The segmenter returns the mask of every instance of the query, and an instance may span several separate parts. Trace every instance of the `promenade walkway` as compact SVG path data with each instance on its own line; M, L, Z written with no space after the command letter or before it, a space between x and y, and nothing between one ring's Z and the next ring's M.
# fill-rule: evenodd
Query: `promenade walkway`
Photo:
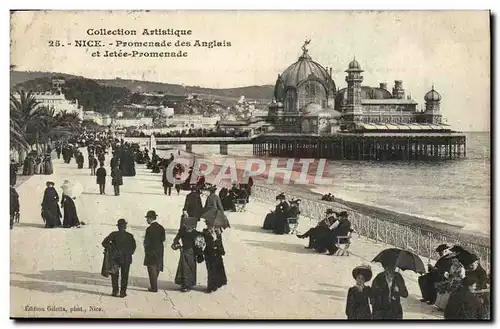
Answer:
M179 254L169 247L178 228L185 194L165 196L161 184L161 177L138 165L136 177L125 177L121 195L115 198L108 180L106 195L102 197L88 168L78 170L74 161L70 164L63 164L61 160L54 160L55 171L53 176L34 176L18 188L21 206L21 223L11 231L11 317L115 317L180 318L297 319L345 319L345 303L348 288L354 283L351 273L352 268L362 263L367 263L379 251L385 247L355 235L350 257L318 255L304 248L305 241L291 235L278 236L261 230L262 221L271 206L253 199L245 213L227 213L233 227L223 233L226 251L225 263L229 284L216 292L205 295L206 271L204 262L198 268L198 288L188 293L181 293L173 282ZM114 230L117 218L126 218L129 224L128 229L135 237L138 246L130 272L128 296L122 299L110 297L111 281L101 276L102 251L101 242L107 234ZM79 181L84 187L84 194L76 200L79 216L87 225L81 228L63 229L44 229L40 214L40 204L46 180L54 180L59 191L64 179ZM157 211L160 223L166 228L165 271L160 274L159 294L146 291L149 285L146 269L143 265L144 252L142 242L147 224L143 215L150 209ZM443 316L435 308L419 302L419 290L414 273L404 273L411 296L403 301L404 319L439 319ZM298 228L302 231L307 229L309 222L305 219ZM375 274L382 269L377 264L372 264ZM50 306L62 310L50 311ZM44 309L36 312L35 307Z

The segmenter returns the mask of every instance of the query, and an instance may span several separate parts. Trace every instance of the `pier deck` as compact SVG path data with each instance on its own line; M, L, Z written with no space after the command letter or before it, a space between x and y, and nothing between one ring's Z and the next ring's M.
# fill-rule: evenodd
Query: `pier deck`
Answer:
M345 319L345 305L348 288L355 283L350 273L353 267L368 262L377 252L387 247L354 235L350 257L319 255L304 248L305 241L291 235L275 235L259 229L270 206L253 199L244 213L227 213L233 228L224 232L224 242L226 250L225 263L229 284L216 292L208 295L203 292L206 286L206 270L204 262L198 266L198 288L188 293L181 293L173 282L179 255L169 247L179 225L179 219L186 192L169 197L164 195L159 174L152 174L141 165L137 165L137 177L125 177L120 197L113 196L109 180L106 187L108 195L99 195L95 179L87 168L78 170L75 163L65 164L56 158L54 175L32 177L18 188L21 206L21 224L11 231L11 317L80 317L219 318L288 319ZM125 217L129 223L128 229L136 239L137 247L130 273L128 296L122 299L109 296L111 289L110 279L100 276L102 257L101 240L115 228L116 219ZM84 187L84 194L76 200L79 218L88 224L82 228L64 229L44 229L40 215L40 204L46 180L54 180L59 191L64 179L79 181ZM159 222L168 230L165 248L165 270L159 277L160 292L155 294L147 291L148 283L146 268L142 265L144 256L142 241L147 226L144 216L148 209L154 209L159 215ZM443 316L436 308L419 302L420 295L415 274L405 272L404 276L411 295L403 303L404 319L439 319ZM47 309L47 306L64 307L67 311L25 311L30 305ZM300 222L299 231L304 231L310 224L306 218ZM371 264L375 274L382 270L378 264ZM70 312L71 307L82 309Z

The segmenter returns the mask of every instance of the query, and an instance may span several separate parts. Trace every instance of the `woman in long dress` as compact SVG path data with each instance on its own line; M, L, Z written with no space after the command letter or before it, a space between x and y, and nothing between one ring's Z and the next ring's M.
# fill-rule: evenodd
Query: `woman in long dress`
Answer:
M45 223L45 227L48 228L61 227L61 213L58 204L59 200L59 196L56 189L54 187L54 183L50 181L46 183L46 190L45 188L42 204L42 217Z
M350 288L348 292L346 307L347 320L367 320L372 318L370 306L371 292L371 288L364 284L372 279L372 272L370 266L362 265L353 269L352 273L353 277L356 281L356 285Z
M64 210L63 215L63 227L66 228L76 227L80 227L80 222L77 213L75 204L72 198L64 194L63 194L61 202L61 206Z
M192 287L196 285L197 281L197 266L196 259L197 253L195 250L195 241L196 237L199 233L195 230L194 225L187 225L186 223L182 223L178 232L173 241L172 248L175 250L180 249L180 256L175 278L175 283L181 286L181 291L186 292L190 291Z
M288 213L289 205L286 201L286 198L284 194L281 194L276 197L276 201L280 201L276 206L274 211L270 212L266 217L263 224L263 229L276 231L276 228L284 229L284 225L281 225L283 220L286 220L286 214Z
M51 158L52 157L48 154L47 154L44 159L44 173L45 175L49 175L53 174L53 168Z
M211 224L221 228L225 229L230 227L229 221L224 213L224 209L221 201L219 197L216 193L217 187L213 185L209 190L211 194L207 197L206 201L202 216L201 217Z
M204 256L207 269L207 293L215 292L221 287L227 284L227 279L223 259L225 252L222 241L222 236L220 230L214 228L211 224L207 223L207 228L202 232L206 245L204 251Z

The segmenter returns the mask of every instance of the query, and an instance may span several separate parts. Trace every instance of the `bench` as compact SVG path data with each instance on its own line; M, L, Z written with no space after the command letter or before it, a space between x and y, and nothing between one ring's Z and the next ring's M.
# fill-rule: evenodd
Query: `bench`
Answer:
M294 216L296 217L288 217L287 220L290 230L290 234L295 234L297 233L298 221L298 217Z
M356 232L352 228L346 236L337 236L336 246L338 249L336 253L336 255L341 256L348 256L350 255L349 248L351 244L352 233Z
M240 212L244 212L246 211L246 207L247 201L246 199L237 199L235 204L236 210L236 211Z

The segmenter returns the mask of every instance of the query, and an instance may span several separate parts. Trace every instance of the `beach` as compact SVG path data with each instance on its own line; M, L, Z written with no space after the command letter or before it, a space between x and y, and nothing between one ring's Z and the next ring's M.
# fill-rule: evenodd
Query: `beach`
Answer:
M368 204L356 201L346 200L336 196L335 202L326 202L333 207L347 207L352 210L369 216L416 227L428 231L451 237L464 243L472 243L484 246L490 246L491 244L489 231L468 230L463 223L437 218L431 218L389 209L372 204ZM224 156L218 155L211 152L214 149L208 149L203 145L194 145L192 153L185 152L181 147L171 148L171 150L158 150L158 154L163 157L168 157L172 152L176 157L179 150L181 151L181 157L191 160L195 157L198 159L204 158L216 164L213 174L207 178L209 182L215 178L227 158L233 157L238 171L238 176L242 177L245 161L249 157L241 154ZM267 181L267 171L254 179L256 184L260 184L269 188L274 189L278 192L285 192L300 198L322 202L321 198L323 194L328 192L328 186L317 186L310 184L280 184L283 178L279 177L270 184ZM312 165L309 172L311 176L315 174L316 167ZM292 180L300 175L298 171L292 172ZM226 178L225 185L230 185L231 181ZM269 158L265 160L269 164Z

